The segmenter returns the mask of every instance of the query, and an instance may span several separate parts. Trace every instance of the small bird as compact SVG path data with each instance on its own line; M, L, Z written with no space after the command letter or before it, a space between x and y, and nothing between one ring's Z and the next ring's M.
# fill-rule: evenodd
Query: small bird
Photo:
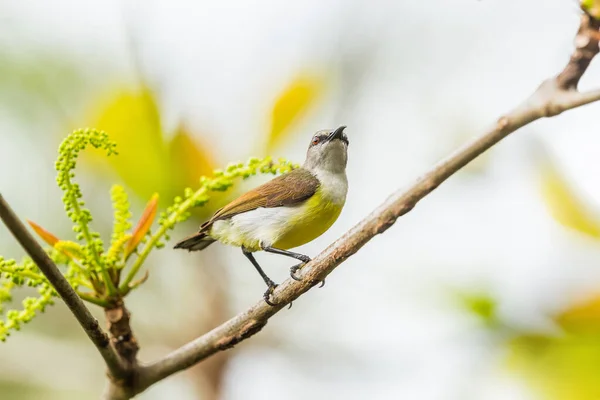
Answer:
M303 166L283 175L279 176L239 197L217 211L207 222L203 223L197 233L180 241L174 247L194 251L203 250L215 241L239 247L258 272L268 287L263 296L268 305L275 305L269 298L277 285L267 276L254 257L253 252L262 251L294 258L302 262L290 268L290 274L293 279L300 280L295 274L297 270L311 260L308 256L288 250L312 241L328 230L337 219L345 203L348 186L346 172L348 139L344 131L345 125L333 130L320 130L312 137Z

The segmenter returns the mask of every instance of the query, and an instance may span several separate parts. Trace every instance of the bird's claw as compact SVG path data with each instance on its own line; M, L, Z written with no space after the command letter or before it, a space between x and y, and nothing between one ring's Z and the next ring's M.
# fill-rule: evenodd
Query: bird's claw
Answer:
M296 272L300 269L307 263L311 261L311 258L305 255L300 255L299 259L303 262L301 263L291 267L290 270L290 277L295 280L297 281L301 281L302 279L296 275Z
M293 279L297 281L302 281L302 279L296 275L296 272L303 267L306 263L307 262L303 262L303 263L293 266L290 269L290 277ZM324 280L313 283L315 284L320 282L319 288L322 288L325 284L325 280Z
M274 290L278 285L273 283L272 283L264 294L263 297L266 303L271 306L276 306L280 303L275 303L270 300L270 296L271 296ZM290 302L288 308L288 310L292 308L292 302Z
M271 306L276 306L277 304L278 303L273 303L270 299L271 296L275 289L278 285L273 282L272 281L267 290L264 294L263 297L266 303Z
M321 281L315 280L310 283L312 283L312 287L313 287L320 283L320 286L319 284L318 288L322 288L325 284L325 280L319 280Z
M296 275L296 272L305 264L303 263L290 267L290 277L295 280L297 281L301 281L302 279Z

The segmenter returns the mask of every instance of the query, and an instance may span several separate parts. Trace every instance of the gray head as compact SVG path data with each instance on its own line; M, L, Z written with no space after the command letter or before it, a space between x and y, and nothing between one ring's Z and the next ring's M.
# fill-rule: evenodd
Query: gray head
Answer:
M345 172L347 161L347 150L349 142L344 130L347 126L341 126L334 130L322 130L315 133L310 142L304 167L309 170L321 170L336 173L341 173Z

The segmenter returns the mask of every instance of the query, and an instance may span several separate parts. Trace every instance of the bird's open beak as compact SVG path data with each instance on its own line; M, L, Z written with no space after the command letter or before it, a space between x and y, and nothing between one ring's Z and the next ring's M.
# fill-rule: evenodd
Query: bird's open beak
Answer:
M342 136L344 129L347 127L345 126L340 126L340 127L336 129L327 137L327 141L331 141L335 139L340 139L340 140L344 137Z

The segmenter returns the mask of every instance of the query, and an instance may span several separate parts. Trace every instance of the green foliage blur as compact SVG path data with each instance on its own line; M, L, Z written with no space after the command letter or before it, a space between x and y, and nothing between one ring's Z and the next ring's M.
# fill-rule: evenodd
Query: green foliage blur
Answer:
M165 132L154 94L149 88L143 87L138 90L117 90L96 104L93 104L87 120L90 126L110 133L112 139L119 143L119 157L110 158L109 164L126 186L141 198L148 198L155 192L161 192L161 205L166 206L168 201L180 193L183 188L196 184L201 176L209 174L215 167L210 149L207 145L198 142L197 135L193 138L184 126L179 126L175 132ZM107 162L100 152L91 152L92 169L95 163Z
M485 293L461 293L462 304L465 310L478 318L490 332L502 335L507 352L504 365L513 373L525 379L542 398L553 400L595 400L600 398L600 379L598 379L598 365L600 365L600 283L597 294L570 304L566 304L564 309L552 315L545 316L556 329L551 332L528 331L512 326L498 315L498 305L496 299ZM556 222L577 235L595 241L600 240L600 213L597 207L591 205L577 189L572 186L553 160L546 155L540 164L540 191L550 214Z
M598 0L581 0L581 4L584 9L591 15L596 18L600 18L600 1Z

